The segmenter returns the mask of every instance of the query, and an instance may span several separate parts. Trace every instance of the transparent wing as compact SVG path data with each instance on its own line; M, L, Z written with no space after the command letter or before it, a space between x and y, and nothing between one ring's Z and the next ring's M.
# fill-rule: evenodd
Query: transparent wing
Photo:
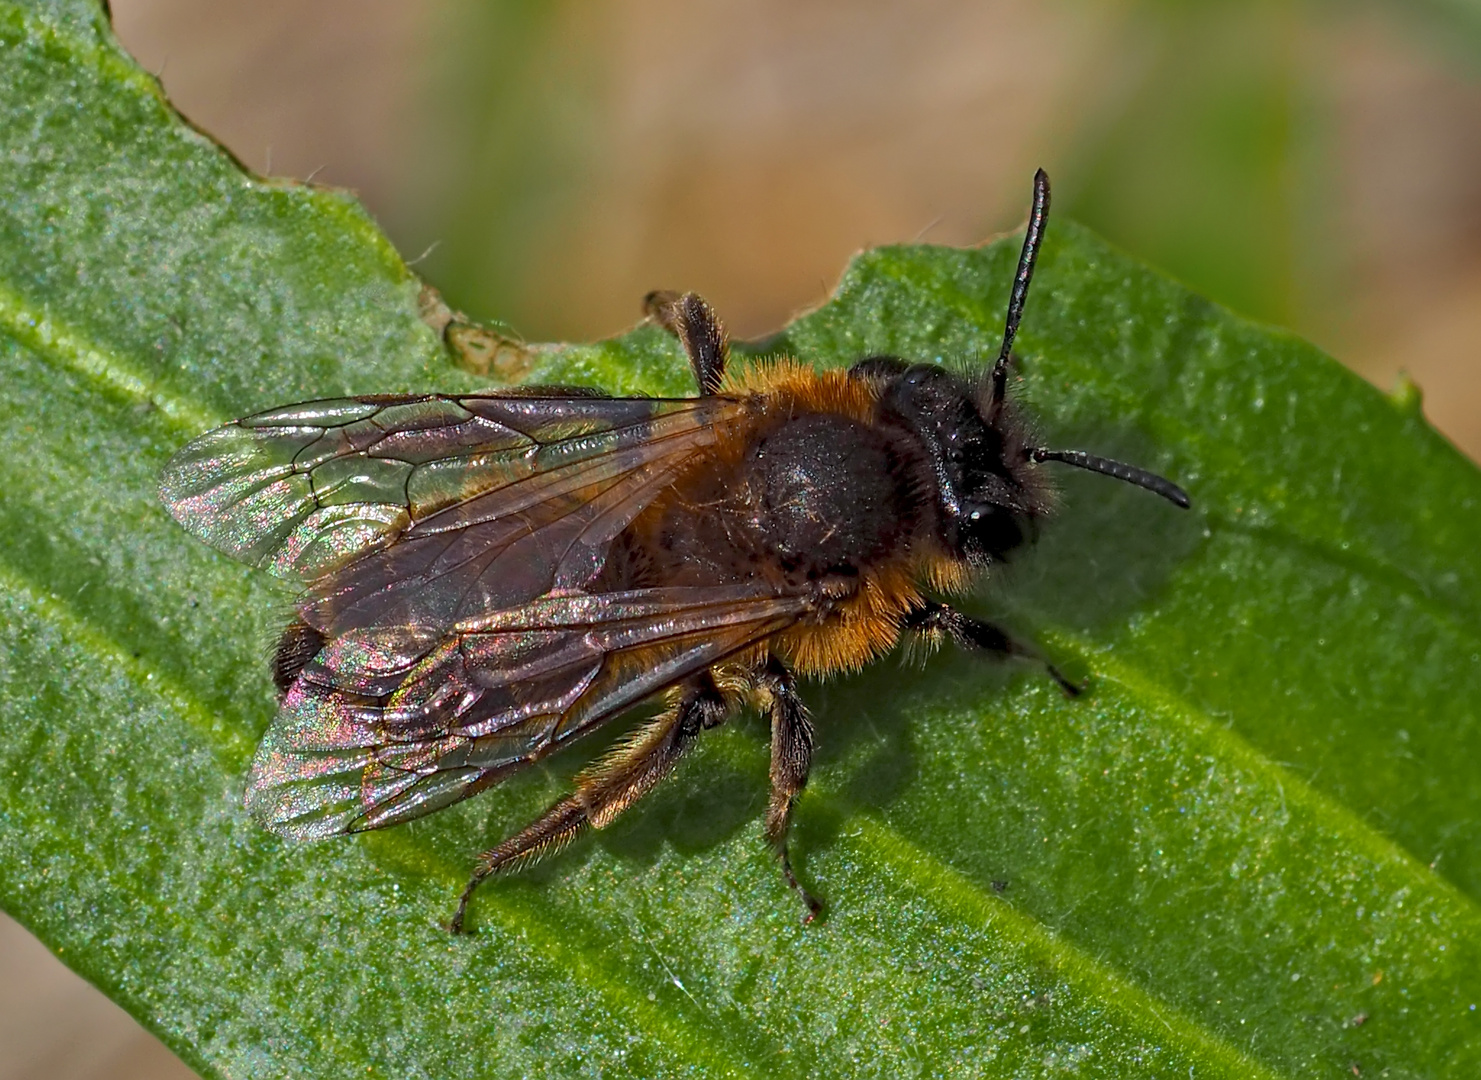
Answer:
M744 413L735 399L614 399L551 391L458 397L389 397L319 401L258 414L206 434L176 455L161 478L161 497L176 518L195 534L235 558L308 583L299 613L327 642L294 681L254 763L247 804L270 828L301 839L369 829L419 816L474 793L615 713L794 623L806 609L802 600L749 587L587 593L613 540L654 497Z
M386 548L402 538L478 528L495 536L522 528L514 516L544 504L549 511L651 465L658 471L713 441L712 426L739 410L734 399L616 399L551 392L551 397L526 392L455 397L436 395L334 399L289 406L248 417L204 434L177 453L161 475L160 498L181 525L220 551L278 575L312 582L368 553ZM445 557L428 553L434 544L402 556L408 563ZM538 524L538 510L522 527Z
M452 626L488 613L516 608L547 594L583 590L601 570L612 541L674 477L714 442L718 429L742 415L736 402L715 400L700 408L676 409L628 427L551 445L538 462L538 470L479 492L408 526L389 547L367 553L316 581L299 607L301 618L329 638L377 626L407 628L409 642L435 644Z
M297 839L310 839L377 828L415 818L467 797L653 694L790 626L808 611L808 601L749 585L717 588L674 587L602 594L553 595L469 621L433 643L406 627L383 626L350 632L332 642L301 673L259 748L246 805L270 829Z

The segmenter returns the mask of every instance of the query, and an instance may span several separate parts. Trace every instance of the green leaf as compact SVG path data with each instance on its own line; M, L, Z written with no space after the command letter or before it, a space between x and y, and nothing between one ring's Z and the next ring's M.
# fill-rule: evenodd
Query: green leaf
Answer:
M419 314L420 284L354 202L341 194L255 179L170 111L156 83L120 53L91 4L0 4L0 349L3 353L0 515L0 904L205 1074L219 1076L1304 1076L1475 1077L1481 1065L1481 819L1475 763L1481 759L1481 475L1422 420L1413 394L1387 400L1297 339L1236 319L1062 220L1053 221L1021 340L1025 392L1054 445L1083 446L1165 471L1193 493L1192 514L1095 475L1065 475L1063 512L976 603L1033 636L1091 690L1068 702L1038 670L943 654L920 671L885 662L861 676L810 688L822 751L797 824L802 873L831 903L824 922L806 929L759 837L767 761L764 728L753 720L711 733L674 779L618 824L529 874L485 886L464 939L440 930L477 849L505 835L560 792L580 760L563 760L432 818L360 839L294 847L256 828L239 806L250 751L275 709L263 658L292 598L282 585L193 543L155 503L155 476L172 451L209 426L262 407L316 396L474 386ZM827 307L795 323L773 347L827 365L875 352L976 363L994 351L1017 244L972 250L901 246L861 255ZM680 351L654 329L609 343L535 352L531 378L673 393L689 385Z

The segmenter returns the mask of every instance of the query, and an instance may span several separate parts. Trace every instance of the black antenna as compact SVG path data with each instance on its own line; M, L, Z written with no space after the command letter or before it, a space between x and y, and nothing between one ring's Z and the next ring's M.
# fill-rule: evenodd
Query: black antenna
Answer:
M1133 466L1080 451L1061 451L1039 448L1029 452L1030 459L1036 462L1055 461L1110 476L1146 489L1167 499L1182 508L1187 509L1191 504L1188 495L1179 487L1165 478Z
M1041 168L1035 172L1033 199L1024 242L1012 287L1001 348L991 374L991 399L993 404L1001 403L1005 395L1008 365L1012 346L1020 323L1045 226L1050 202L1050 185L1046 172Z

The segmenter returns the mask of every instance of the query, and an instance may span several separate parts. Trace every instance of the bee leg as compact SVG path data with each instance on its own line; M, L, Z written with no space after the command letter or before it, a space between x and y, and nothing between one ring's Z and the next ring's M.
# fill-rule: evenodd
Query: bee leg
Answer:
M449 928L454 933L462 932L468 904L478 885L492 874L517 867L570 842L586 827L603 828L660 782L704 728L719 725L730 711L728 703L707 673L687 686L679 702L656 717L631 739L577 778L576 790L519 833L479 857L477 869L462 894Z
M811 923L823 906L799 883L792 869L787 844L794 802L807 782L813 750L813 728L808 711L798 695L792 673L775 657L771 657L759 673L757 684L769 697L769 709L772 729L771 794L765 816L764 834L777 853L785 881L799 896L807 910L803 924Z
M687 352L701 395L707 396L716 394L720 388L729 353L728 333L711 306L696 293L679 294L671 291L653 291L644 298L644 313L678 338Z
M940 602L927 600L919 607L914 609L903 619L903 629L931 638L947 637L960 647L974 651L984 651L1043 662L1049 674L1068 697L1077 697L1083 689L1069 680L1032 646L1019 641L994 624L969 617Z

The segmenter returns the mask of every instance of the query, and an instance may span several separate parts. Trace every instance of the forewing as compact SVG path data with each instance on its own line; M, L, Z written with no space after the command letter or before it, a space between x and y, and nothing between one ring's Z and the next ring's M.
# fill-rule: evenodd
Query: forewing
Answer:
M473 794L642 700L792 625L809 610L804 598L741 586L721 588L676 587L589 595L548 596L462 624L432 646L396 626L353 631L330 644L299 676L257 752L246 805L269 829L302 840L383 827L426 814Z
M511 482L492 487L412 524L390 548L368 553L315 583L299 608L302 619L330 638L377 626L414 628L417 640L437 640L451 627L490 612L514 609L547 594L584 590L601 570L611 542L680 471L715 442L721 428L741 415L740 405L724 399L698 399L627 428L552 444L540 455L536 470Z
M678 460L713 441L712 425L735 413L736 402L722 398L668 400L510 394L454 396L434 395L335 399L300 404L256 414L204 434L176 454L161 476L160 498L181 525L220 551L278 575L310 582L405 537L476 529L503 520L505 530L521 528L514 516L544 504L552 513L572 499L616 483L630 471ZM425 549L406 559L436 561Z

